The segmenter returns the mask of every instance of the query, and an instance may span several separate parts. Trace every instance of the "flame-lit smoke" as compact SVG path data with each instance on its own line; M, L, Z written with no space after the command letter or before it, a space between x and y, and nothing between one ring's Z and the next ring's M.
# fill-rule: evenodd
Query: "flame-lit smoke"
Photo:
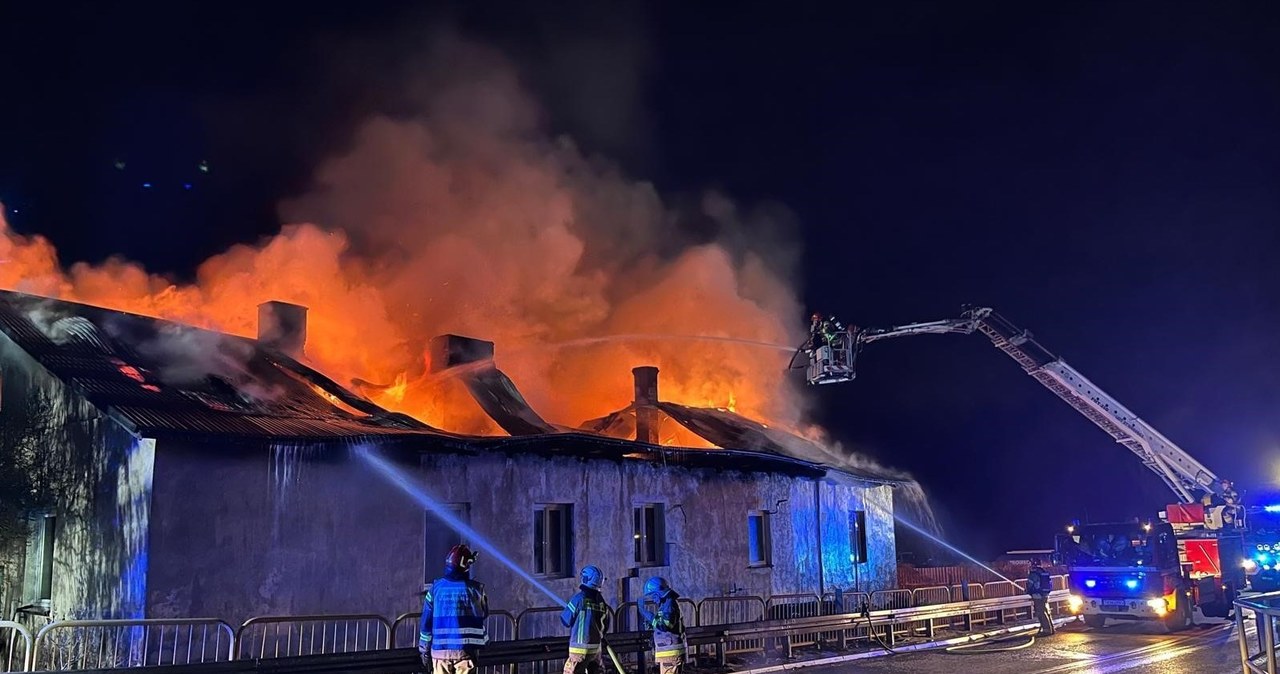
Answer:
M0 285L252 336L256 333L256 304L273 299L310 306L306 360L341 382L373 382L355 389L380 404L458 432L499 433L451 377L429 374L426 342L436 334L455 333L496 341L498 363L520 386L534 408L552 422L572 426L624 407L631 401L631 367L656 364L662 371L661 398L688 405L727 408L783 426L798 424L803 406L781 351L736 343L632 338L573 344L574 340L612 335L713 335L790 346L802 340L801 311L778 234L787 221L739 208L723 195L707 194L693 211L666 206L651 184L629 178L610 162L585 154L569 139L548 134L539 108L518 83L515 70L494 52L452 41L442 54L451 67L433 69L432 82L411 84L428 92L414 116L378 116L362 122L345 151L319 165L309 191L282 204L283 230L266 241L232 248L203 262L192 285L176 285L125 260L61 268L53 246L40 236L21 237L0 222ZM680 223L692 217L701 225L697 238Z

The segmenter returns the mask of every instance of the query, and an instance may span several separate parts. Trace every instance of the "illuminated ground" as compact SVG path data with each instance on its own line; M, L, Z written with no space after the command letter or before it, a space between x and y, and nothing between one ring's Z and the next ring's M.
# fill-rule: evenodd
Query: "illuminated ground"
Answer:
M1236 674L1241 671L1234 625L1223 621L1206 621L1192 630L1177 634L1164 634L1160 628L1148 624L1114 622L1103 630L1092 630L1077 622L1061 628L1057 636L1038 640L1028 648L1002 653L963 655L947 653L940 650L870 659L802 670L814 674L828 674L860 672L910 672L922 674L954 674L958 672L980 672L984 674L1108 674L1115 672L1162 674ZM1026 638L1011 639L1005 645L1024 643Z

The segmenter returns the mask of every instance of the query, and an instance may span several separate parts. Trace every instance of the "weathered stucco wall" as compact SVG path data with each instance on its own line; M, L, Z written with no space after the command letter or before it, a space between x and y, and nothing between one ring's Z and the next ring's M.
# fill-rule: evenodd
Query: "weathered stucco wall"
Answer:
M53 558L51 615L57 619L141 617L144 608L153 442L134 437L48 373L7 338L0 335L0 374L4 378L0 397L0 424L5 430L6 451L33 451L39 453L53 496L51 506L57 517ZM23 564L10 564L5 566L20 571Z
M635 598L648 575L664 575L683 595L695 598L733 593L765 596L859 586L863 589L891 588L895 580L891 488L848 480L826 479L816 486L822 514L819 519L814 481L779 476L687 469L640 461L614 462L485 453L473 456L450 454L404 455L396 460L442 502L468 504L470 524L514 560L532 569L534 507L541 503L572 504L574 519L574 568L596 563L610 579L605 596L618 601L620 579L633 574L628 592ZM425 559L424 510L339 447L328 451L280 447L264 452L164 442L157 448L148 603L150 617L209 615L240 621L252 615L351 612L394 614L417 609L425 566L437 574L442 561ZM634 571L632 507L648 503L664 504L670 565ZM550 605L550 600L488 556L482 556L475 575L487 585L493 607L512 609ZM748 511L771 510L772 567L748 568ZM849 560L849 513L851 509L866 509L870 559L855 572ZM551 589L567 598L576 588L576 578L545 579ZM824 533L820 554L817 533L819 520ZM823 560L820 584L818 556Z
M236 623L255 615L308 614L342 612L390 614L418 608L424 514L369 471L347 459L345 449L319 450L280 445L269 450L187 444L162 439L157 450L148 599L148 617L216 616Z

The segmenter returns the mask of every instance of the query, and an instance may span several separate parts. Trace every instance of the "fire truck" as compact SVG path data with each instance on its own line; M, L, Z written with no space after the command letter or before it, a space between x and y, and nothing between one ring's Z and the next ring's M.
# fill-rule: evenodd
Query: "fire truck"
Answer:
M1092 626L1102 626L1108 618L1161 620L1175 629L1192 623L1192 607L1199 607L1205 616L1227 617L1237 592L1246 586L1246 571L1256 571L1260 565L1243 551L1263 548L1247 538L1246 511L1225 492L1220 479L1193 457L1032 338L1031 332L1021 329L988 307L965 307L959 318L882 328L847 327L838 331L816 330L792 360L792 368L804 367L811 386L852 381L856 376L856 360L864 347L877 341L924 334L983 334L1027 373L1133 453L1173 491L1179 502L1166 506L1157 522L1073 525L1066 534L1058 537L1058 555L1068 568L1072 610ZM1280 542L1261 554L1274 556L1276 580L1280 582Z

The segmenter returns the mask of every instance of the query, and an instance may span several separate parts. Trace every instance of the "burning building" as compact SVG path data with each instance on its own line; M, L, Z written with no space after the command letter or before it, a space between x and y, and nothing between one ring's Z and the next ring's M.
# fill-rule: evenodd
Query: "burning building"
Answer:
M0 290L0 434L33 502L28 540L0 558L11 602L58 618L215 616L234 621L261 614L394 613L417 608L421 583L439 573L444 553L459 537L352 458L355 448L370 447L406 468L463 520L566 597L575 589L577 568L595 563L610 577L614 602L634 598L645 577L662 574L687 597L891 588L896 583L892 477L834 468L805 440L726 410L679 405L660 398L657 368L639 367L632 372L633 402L624 409L575 427L549 422L536 412L494 361L494 344L451 334L432 340L431 366L441 386L456 386L505 435L462 435L386 409L305 364L307 309L274 301L261 305L256 340L71 302ZM513 573L483 559L476 573L487 584L493 607L518 609L547 602ZM625 372L601 373L628 385Z

